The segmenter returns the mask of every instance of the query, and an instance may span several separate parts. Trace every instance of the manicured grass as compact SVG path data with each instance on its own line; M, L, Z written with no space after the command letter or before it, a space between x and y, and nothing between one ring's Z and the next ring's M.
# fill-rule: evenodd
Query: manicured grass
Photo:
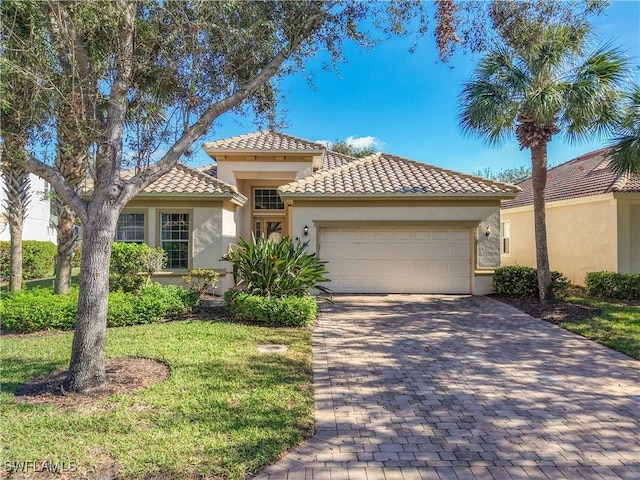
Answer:
M614 303L582 297L569 297L568 301L599 307L602 312L586 320L577 320L562 323L563 328L598 342L632 357L640 360L640 306L633 306Z
M311 332L301 329L270 328L206 321L184 321L170 323L108 329L106 357L139 356L162 360L171 367L171 379L128 395L114 395L92 407L63 408L15 403L12 391L33 377L66 367L71 347L71 334L38 337L2 338L0 356L2 363L0 405L2 463L28 460L74 462L84 470L113 457L120 465L122 478L192 478L200 474L208 478L243 479L258 472L312 433L313 399L310 381L311 371ZM263 343L287 344L289 350L283 354L260 354L255 345Z
M54 280L55 276L51 276L39 279L29 280L24 281L23 288L27 289L38 288L53 288ZM79 285L79 268L74 268L72 271L72 285ZM8 285L8 282L0 282L0 293L6 293Z

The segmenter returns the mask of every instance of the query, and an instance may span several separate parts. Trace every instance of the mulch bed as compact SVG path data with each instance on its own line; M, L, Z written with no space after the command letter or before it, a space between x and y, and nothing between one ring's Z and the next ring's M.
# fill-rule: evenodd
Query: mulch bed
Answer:
M511 305L525 313L537 318L557 324L586 320L599 313L600 309L592 306L576 304L559 300L549 304L541 304L537 298L514 298L503 295L492 294L491 297L504 303Z
M123 393L128 394L163 381L170 377L170 369L166 364L159 361L146 358L130 357L122 357L104 361L107 378L107 384L103 387L92 389L79 393L65 391L62 385L66 375L66 371L57 371L51 374L37 377L18 389L15 394L15 401L32 404L45 404L68 407L90 406L103 399L115 394Z

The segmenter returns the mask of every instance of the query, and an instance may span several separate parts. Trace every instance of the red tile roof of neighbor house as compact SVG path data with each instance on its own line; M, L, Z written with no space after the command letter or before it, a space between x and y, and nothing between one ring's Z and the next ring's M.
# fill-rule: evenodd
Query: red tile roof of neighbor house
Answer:
M545 202L551 202L570 199L604 194L614 192L640 192L640 175L617 175L610 169L610 162L606 154L608 149L604 148L578 157L548 170L547 183L545 191ZM531 177L516 184L523 189L515 198L502 203L502 208L514 208L533 204L533 193Z
M493 196L513 196L519 191L518 187L440 168L388 154L379 153L357 160L348 162L329 170L321 170L310 176L279 187L279 191L283 194L324 195L407 195L437 195L450 196L474 194Z
M204 143L203 147L207 152L214 151L283 151L304 151L320 153L326 148L321 144L302 139L278 132L268 131L260 131L233 137Z

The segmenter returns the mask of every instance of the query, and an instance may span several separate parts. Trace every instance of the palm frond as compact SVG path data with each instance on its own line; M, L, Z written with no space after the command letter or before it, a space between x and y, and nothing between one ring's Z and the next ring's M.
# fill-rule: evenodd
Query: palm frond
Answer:
M518 101L522 95L523 86L526 85L528 73L517 65L513 63L506 48L498 48L483 58L473 79L464 85L460 98L459 122L464 133L483 136L489 144L494 145L501 143L512 135L514 127L518 114Z
M634 84L626 97L623 114L616 128L616 136L611 140L608 155L611 160L611 167L614 172L620 174L640 174L640 85Z
M560 120L561 124L565 126L567 138L571 141L575 141L588 134L601 135L608 130L610 125L616 122L621 115L620 100L628 65L624 56L620 50L605 45L597 49L580 65L572 72L572 76L567 85L565 102L566 106Z

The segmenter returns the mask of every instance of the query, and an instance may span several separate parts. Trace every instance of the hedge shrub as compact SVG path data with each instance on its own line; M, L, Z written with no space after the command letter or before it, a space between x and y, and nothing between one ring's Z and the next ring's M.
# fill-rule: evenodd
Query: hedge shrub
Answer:
M113 243L110 265L110 270L109 287L110 291L137 292L148 279L150 281L151 275L166 265L166 252L159 248L152 248L145 244L141 244L122 242ZM147 273L147 278L140 276L141 271Z
M5 333L27 333L45 330L73 330L78 299L78 291L76 287L68 295L54 295L51 289L40 288L7 294L0 303L0 318L2 318L2 328ZM199 306L199 298L196 293L174 286L162 286L158 284L151 284L143 287L138 293L113 292L109 293L109 305L106 324L111 327L141 324L158 322L167 317L179 316L196 310Z
M23 240L23 278L26 280L42 278L52 275L54 268L54 261L57 250L56 245L51 242L45 241ZM10 270L10 242L6 241L0 241L0 276L7 278Z
M625 300L640 300L640 274L623 274L604 271L588 273L585 278L586 289L589 295L614 298Z
M537 274L537 270L533 268L515 265L497 268L494 273L493 278L493 288L496 293L518 298L539 296ZM569 284L569 280L559 272L552 270L552 288L555 295L560 298L566 295Z
M255 321L272 325L291 327L307 326L315 321L317 313L317 306L314 296L285 296L279 297L255 295L245 292L233 290L228 290L224 296L224 306L235 318L245 321Z

